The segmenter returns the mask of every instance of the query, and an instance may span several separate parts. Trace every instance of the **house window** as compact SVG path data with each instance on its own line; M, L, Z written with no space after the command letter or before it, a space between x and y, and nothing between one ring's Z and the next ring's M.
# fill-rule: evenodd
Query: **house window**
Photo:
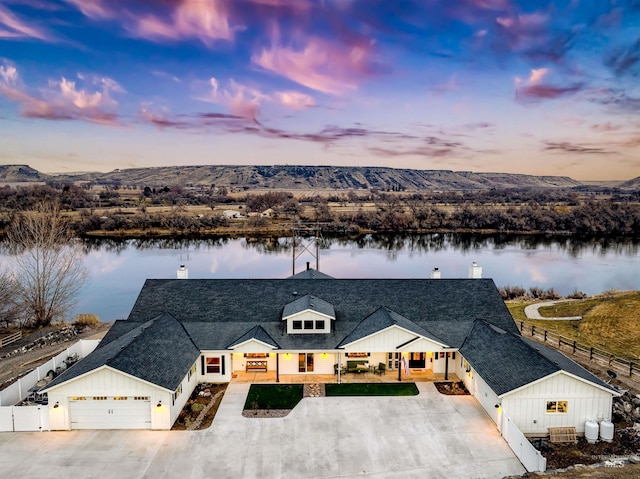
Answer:
M182 391L182 385L179 385L175 392L173 393L172 398L172 404L175 404L176 399L181 395Z
M82 400L82 401L86 400L86 397L84 396L74 396L70 398L72 399L70 400L74 401L78 401Z
M190 380L192 376L196 373L196 364L194 363L190 369L189 373L188 374L188 380Z
M301 330L302 328L302 321L300 320L295 320L292 322L292 326L294 330Z
M387 369L391 370L392 369L398 369L399 365L400 355L400 353L393 353L389 352L388 354L388 358Z
M94 396L92 399L95 401L100 401L107 400L107 397L103 396Z
M305 320L304 323L304 329L307 330L313 330L314 328L314 321L312 320Z
M254 359L263 359L268 357L268 353L246 353L245 357L247 358Z
M568 412L568 401L546 401L546 412L553 414L564 414Z
M219 374L221 370L221 358L219 357L210 357L206 358L206 373L209 374Z
M128 400L128 397L124 396L114 396L114 400L119 401Z
M316 320L315 324L315 328L318 330L324 330L325 328L325 321L323 320Z
M136 401L149 401L149 396L135 396L134 399Z

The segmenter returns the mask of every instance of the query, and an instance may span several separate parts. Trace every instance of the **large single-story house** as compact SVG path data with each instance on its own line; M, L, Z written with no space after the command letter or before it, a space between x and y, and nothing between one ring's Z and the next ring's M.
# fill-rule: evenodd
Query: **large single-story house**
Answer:
M290 375L332 375L340 382L342 367L358 361L374 366L384 365L389 380L410 380L412 370L460 377L500 429L506 414L526 434L543 434L552 426L575 426L580 433L586 420L611 419L612 399L619 392L560 353L522 338L493 281L472 275L472 279L336 279L312 269L286 279L147 279L127 320L116 321L95 351L52 381L46 388L49 397L50 425L53 430L118 428L169 429L196 385L201 382L230 382L236 372L269 371L278 382Z

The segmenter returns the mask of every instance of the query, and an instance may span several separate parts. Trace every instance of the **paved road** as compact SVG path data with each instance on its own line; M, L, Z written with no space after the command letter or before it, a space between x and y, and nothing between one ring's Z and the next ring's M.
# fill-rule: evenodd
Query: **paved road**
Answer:
M370 478L495 478L523 474L525 470L474 398L470 396L444 396L439 394L432 383L418 383L420 395L411 397L370 397L358 398L340 397L306 398L285 418L243 418L241 414L249 384L230 384L211 427L203 431L82 431L43 433L0 433L0 469L3 477L36 478L53 477L117 479L140 478L349 478L363 475Z
M539 310L540 307L552 306L560 303L567 302L567 299L562 301L558 301L542 302L529 305L525 307L524 312L528 319L545 320L581 320L583 316L552 317L544 317L540 315Z

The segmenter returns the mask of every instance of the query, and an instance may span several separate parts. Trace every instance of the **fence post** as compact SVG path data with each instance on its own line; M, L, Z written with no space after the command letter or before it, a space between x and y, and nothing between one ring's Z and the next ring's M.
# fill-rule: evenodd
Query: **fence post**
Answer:
M547 331L545 328L544 333L544 340L546 343L547 339Z
M573 344L573 354L575 354L576 350L576 342L574 339Z
M532 337L535 336L535 325L532 325L531 328L531 335Z
M594 348L592 346L590 349L590 360L594 360L593 359Z
M631 361L629 361L629 377L632 377L633 369L633 362Z
M520 326L521 332L523 331L524 327L524 321L520 321Z
M561 337L562 336L558 335L558 349L561 349Z

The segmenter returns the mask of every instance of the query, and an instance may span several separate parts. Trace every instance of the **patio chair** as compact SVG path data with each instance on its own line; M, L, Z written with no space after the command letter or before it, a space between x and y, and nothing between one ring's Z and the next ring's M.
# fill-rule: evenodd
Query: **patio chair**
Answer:
M380 362L378 366L374 372L380 375L385 374L386 374L386 367L385 363Z

